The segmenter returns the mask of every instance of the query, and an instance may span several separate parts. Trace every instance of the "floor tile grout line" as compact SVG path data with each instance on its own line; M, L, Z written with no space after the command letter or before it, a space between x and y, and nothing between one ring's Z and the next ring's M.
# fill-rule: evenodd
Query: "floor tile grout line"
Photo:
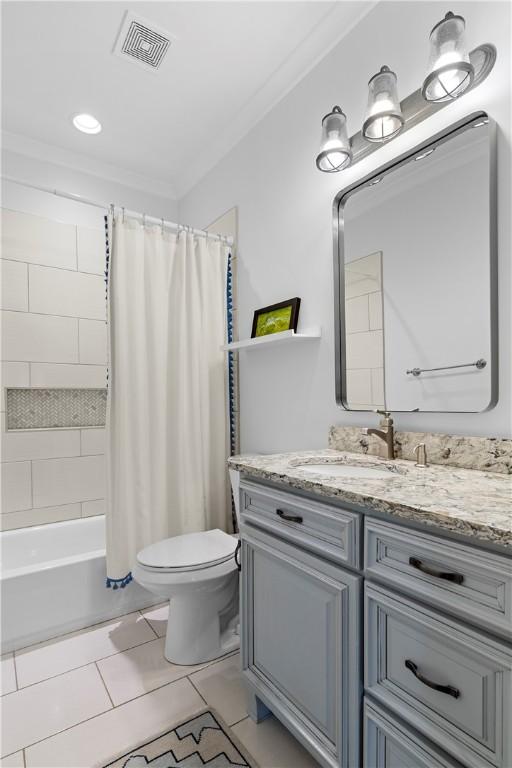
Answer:
M228 726L231 728L232 728L249 719L249 715L246 713L244 717L239 720L238 720L230 725Z
M18 677L16 661L16 651L13 651L12 654L13 663L15 680L16 687L16 691L12 691L11 693L17 692L19 689Z
M191 678L194 673L190 673L192 674L186 676L186 678L200 697L206 706L211 706L209 703L201 693L198 689L196 685L194 683Z
M188 678L184 677L169 682L151 691L147 691L125 702L123 702L111 708L80 721L57 732L47 736L23 747L15 751L25 750L64 733L95 719L101 717L122 707L131 703L136 700L152 694L155 691L159 690ZM206 703L207 706L212 706L205 702L204 698L199 694L200 698ZM197 710L193 710L190 714L195 714ZM9 755L5 755L2 757L6 757Z
M47 682L63 675L73 672L101 661L105 661L106 660L135 649L144 645L151 643L160 638L151 638L150 640L146 640L138 644L105 656L87 662L78 666L70 668L51 676L20 687L18 691L22 691L44 682ZM10 692L15 693L16 691Z
M95 666L102 682L108 697L111 703L113 710L115 707L115 705L109 690L99 667L98 662L95 662Z
M166 604L164 603L159 603L142 609L133 609L125 613L86 626L81 628L60 634L42 641L24 646L14 651L16 653L23 651L25 651L30 648L34 650L46 643L55 642L70 636L71 635L89 630L102 625L113 623L127 616L138 614L143 610L152 610ZM43 510L45 507L41 507Z
M150 628L153 633L154 633L156 637L160 639L160 636L159 636L149 620L145 617L141 610L139 610L139 612L142 618Z

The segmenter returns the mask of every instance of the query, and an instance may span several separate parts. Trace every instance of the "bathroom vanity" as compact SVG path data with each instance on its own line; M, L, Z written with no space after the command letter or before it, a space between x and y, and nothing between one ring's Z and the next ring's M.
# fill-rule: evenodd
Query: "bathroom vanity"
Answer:
M510 768L512 761L512 483L506 467L495 473L435 465L422 468L402 459L389 462L374 456L328 450L292 455L233 457L229 465L241 472L242 595L241 599L242 667L249 694L249 713L257 722L272 712L303 744L321 765L331 768L484 768Z

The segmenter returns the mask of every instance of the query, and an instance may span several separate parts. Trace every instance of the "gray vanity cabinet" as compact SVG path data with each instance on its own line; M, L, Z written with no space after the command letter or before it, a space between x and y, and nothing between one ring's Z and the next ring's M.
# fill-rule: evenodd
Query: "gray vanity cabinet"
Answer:
M366 697L364 705L363 725L364 737L364 768L462 768L461 764L435 747L432 743L402 721L391 715Z
M264 705L281 719L324 766L350 768L359 764L359 712L360 708L359 631L359 611L361 578L265 532L245 525L242 536L242 665L249 690L258 698L253 707L260 709L257 718L266 712Z
M249 693L249 714L257 721L273 712L325 768L512 768L512 574L510 557L431 533L364 515L328 500L312 499L303 492L243 478L240 487L242 558L241 624L242 666Z

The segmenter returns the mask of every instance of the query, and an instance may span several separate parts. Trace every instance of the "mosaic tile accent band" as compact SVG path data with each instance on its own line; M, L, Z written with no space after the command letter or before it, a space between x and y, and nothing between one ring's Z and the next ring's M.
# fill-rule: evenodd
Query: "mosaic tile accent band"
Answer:
M6 388L6 430L49 429L71 427L97 427L105 425L106 415L107 389L103 388L99 389L93 388L54 388L50 389L40 388Z

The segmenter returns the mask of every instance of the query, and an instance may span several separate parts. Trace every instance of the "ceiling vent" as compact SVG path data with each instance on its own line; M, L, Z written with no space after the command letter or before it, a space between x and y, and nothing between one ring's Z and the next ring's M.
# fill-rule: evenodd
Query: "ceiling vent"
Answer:
M113 51L116 55L129 60L148 70L154 71L158 70L174 38L161 28L149 21L127 10L124 17Z

